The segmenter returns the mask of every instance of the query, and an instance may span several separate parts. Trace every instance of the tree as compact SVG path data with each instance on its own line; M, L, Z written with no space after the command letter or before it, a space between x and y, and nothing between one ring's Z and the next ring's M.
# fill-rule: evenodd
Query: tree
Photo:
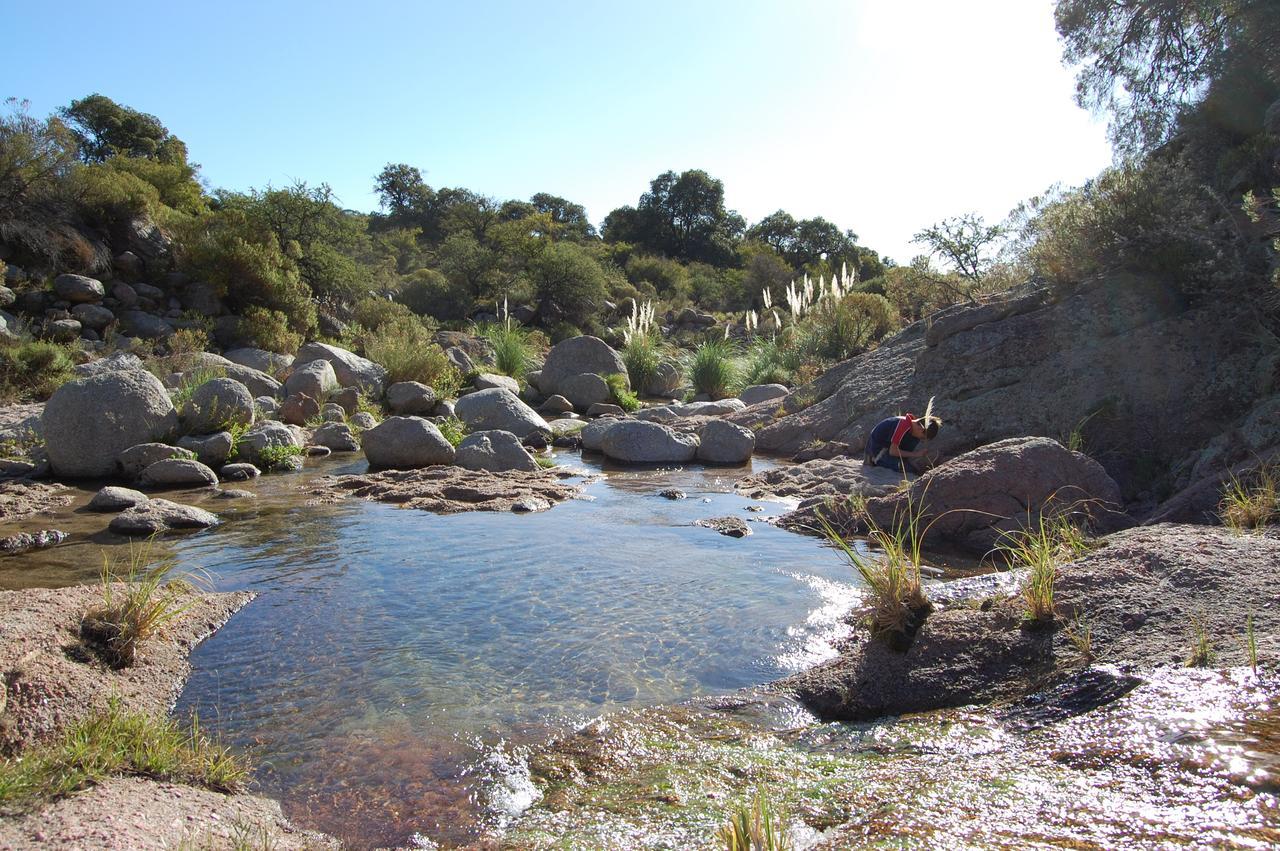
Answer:
M418 168L402 163L394 164L388 163L375 179L375 191L379 198L380 206L387 211L393 219L403 219L423 212L434 198L434 192L425 182Z
M537 212L549 214L553 222L560 226L563 237L580 241L596 238L596 231L587 216L585 209L582 205L570 202L563 198L546 193L536 193L530 200L533 207Z
M102 162L114 156L142 157L169 164L185 165L187 161L187 148L181 140L171 134L158 118L120 104L101 94L94 94L76 101L59 111L77 137L80 155L84 162Z
M600 311L606 298L606 277L598 262L581 246L568 242L549 244L542 253L529 264L529 275L534 285L539 303L539 315L543 320L558 319L580 326L584 325Z
M781 209L765 217L746 231L746 238L764 243L772 248L777 255L785 257L792 251L796 236L797 224L795 218Z
M55 117L40 121L28 115L29 102L9 98L4 102L8 113L0 117L0 218L15 218L26 205L51 198L75 164L76 139L62 121Z
M691 170L678 174L670 170L655 178L635 208L625 207L611 212L604 222L605 240L632 242L648 251L689 262L700 261L723 266L732 260L734 243L741 238L746 224L740 215L725 208L723 183L701 170Z
M912 241L928 248L931 256L935 256L952 265L957 273L974 284L979 283L992 263L989 253L991 248L1004 234L1004 229L999 225L985 226L982 216L972 213L968 213L961 216L943 220L915 234Z
M1077 66L1077 101L1084 107L1111 113L1110 134L1119 151L1132 154L1151 148L1168 138L1187 109L1206 98L1214 83L1233 76L1236 88L1262 87L1263 108L1280 85L1280 5L1273 0L1058 0L1055 10L1056 27L1064 42L1064 62Z

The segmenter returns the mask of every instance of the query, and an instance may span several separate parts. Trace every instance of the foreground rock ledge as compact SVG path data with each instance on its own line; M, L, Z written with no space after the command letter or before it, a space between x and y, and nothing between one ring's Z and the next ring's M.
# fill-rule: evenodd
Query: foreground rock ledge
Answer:
M354 496L442 514L450 514L470 511L529 512L545 510L576 495L581 488L565 483L560 479L578 475L572 471L501 471L469 470L454 466L435 466L405 471L391 470L360 475L322 477L304 487L317 503L335 502L345 497Z

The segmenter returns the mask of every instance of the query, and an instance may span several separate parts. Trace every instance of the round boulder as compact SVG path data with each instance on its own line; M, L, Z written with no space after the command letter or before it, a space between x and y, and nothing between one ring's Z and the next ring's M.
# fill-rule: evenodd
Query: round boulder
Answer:
M116 471L117 455L136 444L165 439L178 427L178 417L163 386L152 374L139 370L99 374L71 381L58 388L49 399L42 414L41 427L53 471L58 476L72 478L108 477Z
M173 458L195 459L195 455L192 451L162 443L150 442L129 447L118 455L116 462L122 475L129 480L136 480L146 468L158 461Z
M201 434L213 433L232 426L253 424L255 415L254 398L246 385L231 378L215 378L198 385L183 408L182 417L185 427L193 433Z
M479 391L459 398L455 404L456 415L473 431L502 430L511 432L522 439L535 432L549 432L549 427L545 420L508 390L495 388Z
M316 429L313 436L313 442L317 445L325 447L333 451L350 452L358 451L360 447L353 430L348 424L337 422L332 422Z
M424 384L413 381L406 381L393 384L387 389L386 394L387 403L393 413L401 415L426 415L431 414L437 403L437 396L432 388Z
M739 398L746 407L762 402L785 397L789 392L785 385L779 384L750 385L739 394Z
M700 430L697 459L710 464L741 464L751 459L755 446L755 436L753 432L742 426L722 420L711 420Z
M81 303L72 308L72 316L85 328L100 331L115 321L115 317L111 310L98 304L88 303Z
M445 465L453 463L456 451L434 424L422 418L393 416L388 418L377 426L364 432L362 438L365 453L371 467L380 468L412 469L436 465Z
M53 284L54 292L59 298L74 304L98 302L105 296L105 289L99 280L84 276L72 274L64 274L56 277Z
M601 451L609 458L625 463L645 464L660 463L685 463L694 459L700 442L696 436L677 432L658 423L629 419L617 421L604 431L601 441Z
M592 373L600 376L614 374L627 375L626 367L619 353L602 340L593 336L580 336L564 340L554 346L549 352L538 380L538 387L547 395L559 394L569 396L561 390L561 382L568 378L585 373Z
M338 379L331 364L322 358L300 363L284 383L284 391L286 396L302 393L317 401L330 392L338 389Z
M539 469L538 464L513 433L500 430L487 430L473 433L464 438L456 449L455 464L467 469L497 472L510 470L535 471Z
M159 461L147 467L139 478L139 483L145 487L178 487L216 485L218 480L215 472L207 466L195 460L173 458Z
M376 400L382 397L388 371L380 365L340 347L322 343L313 342L300 347L294 364L302 364L319 359L329 362L342 386L357 386Z
M644 391L647 395L659 397L670 397L676 394L681 385L683 378L680 368L674 363L668 360L664 360L659 362L652 377L645 384Z
M309 395L301 392L297 392L288 396L280 406L275 415L282 421L293 425L303 425L320 414L321 408L320 404Z
M149 497L136 490L114 486L108 486L99 490L86 507L91 511L110 512L121 511L148 501Z
M184 436L178 440L178 447L194 452L197 460L201 463L211 467L220 467L226 463L234 446L234 439L231 433L226 431L222 431L213 434L194 436Z
M558 394L569 400L576 410L585 411L594 404L612 402L612 393L606 381L599 375L592 373L583 373L578 375L566 377L558 383Z
M471 384L478 390L497 388L504 388L516 394L520 392L519 382L514 378L504 375L492 373L478 373Z

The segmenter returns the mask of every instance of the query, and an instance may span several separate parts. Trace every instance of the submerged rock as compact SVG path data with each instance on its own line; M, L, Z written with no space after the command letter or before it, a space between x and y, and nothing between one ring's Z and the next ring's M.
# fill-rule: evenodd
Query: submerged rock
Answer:
M347 496L355 496L443 514L471 511L518 511L541 510L573 497L580 488L564 483L550 471L504 471L468 470L455 466L434 466L410 471L388 471L356 476L324 477L309 486L312 495L322 501L334 501Z
M69 537L68 533L57 530L43 530L33 533L18 533L0 538L0 555L17 555L35 549L42 549L54 546L64 541Z
M153 535L176 529L195 529L211 527L220 522L217 516L208 511L158 498L152 498L146 502L130 508L113 518L109 526L112 532L125 535Z
M729 516L697 520L696 525L712 529L722 535L737 538L742 538L753 534L748 524L740 518Z

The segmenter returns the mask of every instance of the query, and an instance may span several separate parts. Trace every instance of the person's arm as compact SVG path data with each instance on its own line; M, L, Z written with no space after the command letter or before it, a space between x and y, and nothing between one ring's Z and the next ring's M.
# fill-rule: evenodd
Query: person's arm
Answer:
M908 451L901 448L901 442L911 430L912 421L909 414L901 419L891 438L888 451L892 457L903 458L917 458L925 454L923 450Z
M895 443L890 445L889 449L889 453L892 457L907 458L917 458L925 455L926 451L922 449L912 451L902 450L899 444Z

